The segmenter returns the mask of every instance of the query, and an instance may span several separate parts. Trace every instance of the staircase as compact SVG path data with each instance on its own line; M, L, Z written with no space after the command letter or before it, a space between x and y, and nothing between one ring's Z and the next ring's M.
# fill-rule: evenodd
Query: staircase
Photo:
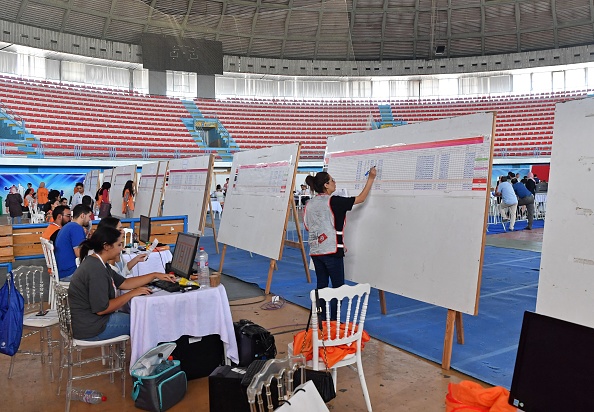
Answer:
M43 157L43 148L41 142L32 134L27 131L25 127L25 123L23 119L0 102L0 154L5 155L5 154L22 155L29 157L38 158Z
M195 142L202 148L215 152L222 161L233 161L233 152L240 150L238 146L222 123L217 118L211 117L205 117L193 101L182 100L182 104L191 115L191 118L182 118L182 120ZM206 134L211 132L210 141L220 140L220 146L209 147L205 141ZM198 123L208 127L204 127L199 131ZM211 131L213 128L215 130L214 137Z
M394 118L391 105L387 104L382 105L378 105L379 110L381 118L379 123L378 128L383 128L403 125L407 123L404 121L396 121Z

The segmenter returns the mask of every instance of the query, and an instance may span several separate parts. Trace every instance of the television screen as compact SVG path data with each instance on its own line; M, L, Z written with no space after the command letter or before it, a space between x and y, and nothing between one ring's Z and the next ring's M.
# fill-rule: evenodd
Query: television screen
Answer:
M510 393L509 403L526 412L549 411L594 411L594 397L590 392L594 386L594 355L594 329L562 320L526 311L524 316Z
M142 243L150 243L151 229L151 218L146 216L141 215L140 217L139 240Z
M179 232L177 238L170 267L176 276L189 278L193 271L193 266L196 255L199 242L199 236L194 234L184 233Z
M197 73L199 75L208 75L223 74L223 51L222 42L210 40L189 38L182 38L149 33L145 33L141 39L143 67L150 70L161 71L171 70Z

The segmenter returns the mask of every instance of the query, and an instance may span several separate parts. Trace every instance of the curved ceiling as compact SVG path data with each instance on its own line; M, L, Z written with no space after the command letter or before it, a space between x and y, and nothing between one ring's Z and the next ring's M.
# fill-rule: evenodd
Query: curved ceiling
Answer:
M511 53L594 44L594 7L591 0L0 0L1 18L10 22L84 36L139 45L143 32L222 41L225 55L287 59L334 60L392 60L476 56Z

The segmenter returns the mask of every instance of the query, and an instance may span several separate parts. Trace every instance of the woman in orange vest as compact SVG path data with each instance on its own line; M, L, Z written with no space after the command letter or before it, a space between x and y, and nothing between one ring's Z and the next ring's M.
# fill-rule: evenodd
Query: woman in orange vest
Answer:
M128 180L125 185L123 191L123 195L122 214L124 214L126 218L132 218L134 209L134 193L133 182L132 180Z
M40 182L40 183L37 194L37 200L39 205L43 205L47 204L49 200L48 198L49 192L47 188L45 188L45 184L44 182Z

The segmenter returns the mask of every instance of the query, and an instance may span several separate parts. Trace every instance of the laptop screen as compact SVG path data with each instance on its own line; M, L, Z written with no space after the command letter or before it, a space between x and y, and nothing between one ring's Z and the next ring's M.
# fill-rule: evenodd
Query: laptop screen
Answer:
M196 255L199 242L199 236L195 234L184 233L180 232L177 238L170 267L172 272L177 276L182 277L189 278L193 271L193 266Z
M143 215L140 216L139 240L142 243L150 243L151 229L151 218Z
M594 363L594 329L536 313L526 311L524 315L510 394L509 403L526 412L553 411L594 411L594 396L592 396Z

